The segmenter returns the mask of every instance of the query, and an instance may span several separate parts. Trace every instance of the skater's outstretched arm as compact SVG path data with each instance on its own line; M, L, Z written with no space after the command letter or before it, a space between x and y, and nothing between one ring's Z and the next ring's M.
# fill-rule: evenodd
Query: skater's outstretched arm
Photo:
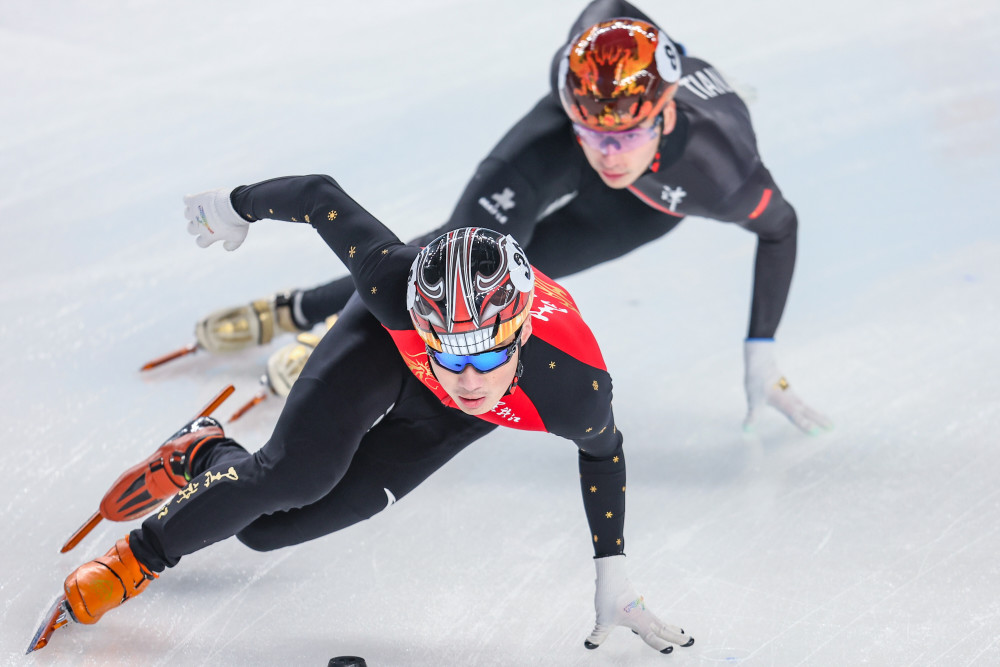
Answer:
M185 198L189 230L198 237L198 245L205 247L221 239L227 249L236 249L246 235L245 231L230 232L243 224L265 219L310 223L350 271L356 287L369 310L389 329L404 329L410 327L403 291L388 287L404 284L411 264L419 249L405 244L390 230L355 201L328 175L282 177L235 188L230 192L214 190ZM209 211L214 214L203 221L198 217Z

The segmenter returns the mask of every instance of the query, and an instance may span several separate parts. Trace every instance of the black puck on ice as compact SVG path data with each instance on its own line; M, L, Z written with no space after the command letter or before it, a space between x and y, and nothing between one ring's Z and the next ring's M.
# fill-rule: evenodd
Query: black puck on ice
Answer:
M328 667L367 667L367 664L364 658L353 656L341 656L329 659Z

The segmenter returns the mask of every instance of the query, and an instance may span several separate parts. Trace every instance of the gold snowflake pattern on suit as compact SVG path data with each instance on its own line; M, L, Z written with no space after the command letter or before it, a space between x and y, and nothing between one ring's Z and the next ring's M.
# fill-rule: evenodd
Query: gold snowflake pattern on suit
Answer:
M328 220L331 221L335 220L338 216L338 212L334 210L335 211L330 211L327 216Z

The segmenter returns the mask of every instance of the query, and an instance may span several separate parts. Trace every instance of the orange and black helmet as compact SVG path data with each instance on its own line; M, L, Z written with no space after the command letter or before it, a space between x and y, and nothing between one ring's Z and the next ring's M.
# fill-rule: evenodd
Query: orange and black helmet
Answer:
M630 129L661 112L670 97L669 92L681 76L679 51L667 35L649 22L628 18L616 18L593 25L569 43L559 63L557 83L562 103L572 122L597 131L621 131Z

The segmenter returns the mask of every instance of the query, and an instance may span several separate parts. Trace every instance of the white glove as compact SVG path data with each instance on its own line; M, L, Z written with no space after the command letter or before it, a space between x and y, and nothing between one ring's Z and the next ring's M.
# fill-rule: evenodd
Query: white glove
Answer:
M694 639L685 633L681 628L663 623L650 611L646 608L643 597L637 593L625 574L624 554L594 559L597 573L595 598L596 620L595 628L584 643L587 649L596 649L616 626L622 626L630 629L637 634L651 647L664 654L669 653L673 650L671 643L686 647L693 645Z
M185 216L188 221L188 233L197 236L196 243L204 249L217 241L223 241L224 250L234 251L242 244L248 232L249 224L238 215L232 206L230 199L231 189L217 189L184 197L185 209Z
M785 415L789 420L803 431L812 436L833 428L833 423L825 416L808 406L789 388L789 384L778 369L774 353L774 339L747 339L744 346L745 360L745 385L748 403L748 412L743 424L744 431L752 431L760 410L765 404L773 407Z

